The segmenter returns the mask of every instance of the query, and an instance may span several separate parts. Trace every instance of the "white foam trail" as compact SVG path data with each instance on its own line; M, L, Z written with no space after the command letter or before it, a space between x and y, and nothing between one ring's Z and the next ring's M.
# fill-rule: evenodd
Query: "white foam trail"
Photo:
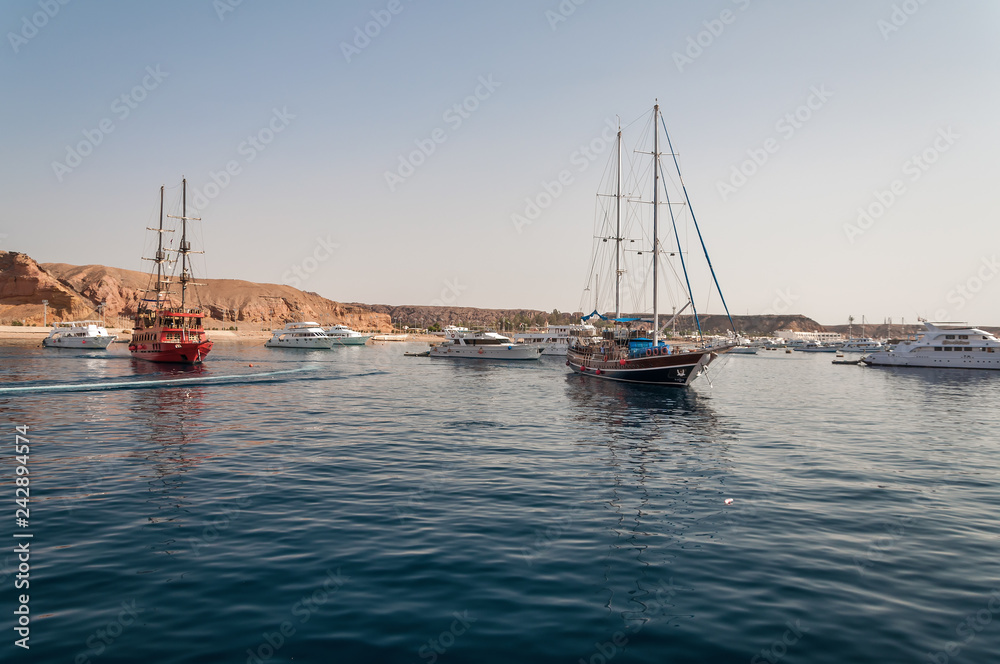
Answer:
M102 383L92 383L61 385L27 386L17 387L0 387L0 394L32 392L85 391L93 391L115 389L133 389L156 388L204 382L228 380L234 382L248 382L255 379L273 376L298 373L316 370L310 366L296 369L249 374L235 374L212 376L140 381L125 381Z

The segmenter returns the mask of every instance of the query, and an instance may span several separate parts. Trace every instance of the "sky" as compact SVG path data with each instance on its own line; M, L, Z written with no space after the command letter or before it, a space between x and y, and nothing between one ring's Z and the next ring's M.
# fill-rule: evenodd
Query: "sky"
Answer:
M640 119L658 99L721 287L732 313L801 313L826 324L924 318L1000 326L1000 226L994 198L1000 128L1000 4L991 0L681 1L511 0L505 2L400 0L342 2L8 0L0 5L2 103L0 107L0 249L25 252L42 263L101 264L145 271L146 226L155 223L160 184L175 201L182 176L188 179L189 214L201 217L204 277L285 283L343 302L580 310L586 303L597 194L612 148L607 127Z

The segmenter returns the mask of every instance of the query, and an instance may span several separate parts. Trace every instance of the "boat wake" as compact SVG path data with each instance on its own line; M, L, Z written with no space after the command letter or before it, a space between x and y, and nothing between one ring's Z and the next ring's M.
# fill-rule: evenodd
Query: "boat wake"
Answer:
M71 392L137 389L159 389L205 383L219 385L278 382L286 379L275 379L275 377L314 371L314 367L304 367L299 369L283 370L259 373L237 374L144 380L81 383L77 384L58 384L9 387L0 387L0 395L22 393L47 392Z

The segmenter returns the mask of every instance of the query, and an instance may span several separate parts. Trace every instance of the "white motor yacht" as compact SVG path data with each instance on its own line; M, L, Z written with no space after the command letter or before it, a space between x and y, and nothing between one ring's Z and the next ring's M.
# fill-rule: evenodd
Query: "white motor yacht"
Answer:
M838 348L839 352L846 353L868 353L875 352L885 349L881 343L870 338L859 338L857 339L848 339L843 345Z
M273 336L265 343L265 347L290 348L325 349L331 349L335 341L315 322L296 322L289 323L282 329L273 331Z
M600 337L596 327L589 324L575 324L571 325L548 325L545 331L537 331L517 333L512 336L517 343L543 345L542 355L554 355L565 356L567 350L574 339L582 337L591 339Z
M333 339L335 345L364 345L373 335L365 335L358 332L343 325L334 325L326 330L326 334Z
M968 327L963 324L944 323L934 324L923 320L926 330L914 340L902 341L891 350L882 350L863 356L860 361L870 366L936 367L978 369L1000 369L1000 341L994 335L977 328Z
M96 349L105 349L116 339L116 335L109 335L106 329L100 321L89 321L63 322L54 323L49 336L43 340L43 347L58 347Z
M429 357L442 357L464 359L538 360L544 347L539 344L518 344L508 337L492 332L473 332L454 329L448 329L445 335L446 341L430 348Z

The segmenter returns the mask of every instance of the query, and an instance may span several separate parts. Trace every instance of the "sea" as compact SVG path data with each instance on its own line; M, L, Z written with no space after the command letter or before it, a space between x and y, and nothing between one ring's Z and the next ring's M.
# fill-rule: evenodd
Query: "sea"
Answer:
M1000 372L833 365L833 355L769 351L721 358L688 389L624 385L569 373L562 357L510 363L405 356L427 344L389 343L322 351L267 349L259 343L218 343L202 367L173 367L132 361L118 343L102 354L43 348L9 340L0 347L0 411L2 418L0 549L0 661L108 663L563 662L577 664L696 662L801 663L996 662L1000 643Z

